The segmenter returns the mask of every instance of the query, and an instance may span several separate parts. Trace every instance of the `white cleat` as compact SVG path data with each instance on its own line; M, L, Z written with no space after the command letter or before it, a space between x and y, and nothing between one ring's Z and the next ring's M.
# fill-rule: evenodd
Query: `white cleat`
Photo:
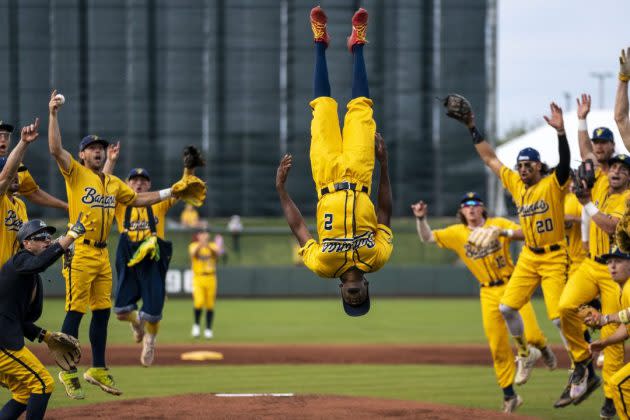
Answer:
M212 339L213 337L213 331L210 329L205 329L204 333L204 337L207 339Z
M523 399L517 394L512 397L508 399L503 401L503 405L502 409L503 413L508 413L506 414L513 413L519 407L523 404Z
M200 327L198 324L194 324L192 328L191 334L193 338L199 338L200 336Z
M525 384L528 380L537 362L542 356L541 351L535 347L529 346L529 355L526 357L522 357L518 356L516 359L517 369L515 376L514 383L517 385L521 385Z
M143 345L140 359L142 366L148 367L152 365L154 360L155 350L155 344L156 336L151 334L146 334L143 339Z
M138 343L142 342L145 333L144 326L144 320L138 320L138 323L130 322L130 326L134 337L135 342Z
M555 370L557 367L557 359L553 351L550 346L545 346L541 351L543 362L548 369L551 370Z

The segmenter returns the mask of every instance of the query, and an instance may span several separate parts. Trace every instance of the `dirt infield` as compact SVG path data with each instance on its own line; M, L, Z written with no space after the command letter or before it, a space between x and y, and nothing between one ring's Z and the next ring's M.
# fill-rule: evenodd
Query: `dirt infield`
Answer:
M428 418L436 420L467 419L505 419L504 415L494 411L408 401L368 398L361 398L319 395L287 397L244 397L223 398L208 394L190 394L178 396L125 400L117 402L93 404L86 406L48 410L46 418L51 419L86 418L123 418L146 419L201 418L226 419L276 419L291 418L314 419L345 418L388 418L407 419ZM533 418L513 414L509 419L520 420Z
M492 365L490 350L484 345L319 345L297 345L293 344L279 345L249 344L215 344L210 343L202 345L157 345L155 365L174 365L204 363L236 365L249 364L451 364ZM107 361L109 365L139 365L140 345L113 345L107 347ZM181 360L181 353L199 350L208 350L223 353L224 360L198 362ZM32 346L31 350L46 364L55 364L43 346ZM560 346L553 346L561 367L569 367L569 362L565 350ZM91 352L89 347L84 347L81 365L91 365Z

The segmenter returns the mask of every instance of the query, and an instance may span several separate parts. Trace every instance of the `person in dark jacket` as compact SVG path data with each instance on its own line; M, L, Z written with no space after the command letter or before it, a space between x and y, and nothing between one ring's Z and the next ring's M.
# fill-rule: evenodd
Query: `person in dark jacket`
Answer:
M72 243L86 232L86 226L91 226L85 215L80 217L64 236L53 242L51 235L57 230L36 219L24 223L19 230L17 237L21 249L4 264L0 270L0 383L10 390L13 398L0 409L0 419L17 419L25 410L27 419L43 419L49 399L54 387L54 382L49 372L25 345L24 337L31 341L46 342L51 334L34 323L41 317L43 306L43 291L40 273L44 271L60 258Z

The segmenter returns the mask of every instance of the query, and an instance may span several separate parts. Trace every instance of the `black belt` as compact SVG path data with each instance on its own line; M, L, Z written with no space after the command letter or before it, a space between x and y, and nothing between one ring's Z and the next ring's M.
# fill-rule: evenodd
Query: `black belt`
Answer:
M352 183L345 181L344 182L336 183L334 185L335 191L348 190L352 190L356 191L357 185L356 183ZM322 196L331 192L328 187L325 187L320 190ZM368 187L364 185L361 189L361 193L362 192L368 193Z
M507 282L502 279L498 279L500 280L494 280L490 282L482 283L481 282L480 287L493 287L503 285Z
M83 239L83 244L89 245L94 247L102 249L107 247L107 243L105 242L101 242L91 241L87 239Z
M593 259L594 261L600 264L607 265L607 263L606 259L603 258L598 256L593 257Z
M538 254L543 254L547 252L556 251L561 249L561 245L557 244L554 244L548 247L543 247L541 248L528 246L528 247L533 253Z

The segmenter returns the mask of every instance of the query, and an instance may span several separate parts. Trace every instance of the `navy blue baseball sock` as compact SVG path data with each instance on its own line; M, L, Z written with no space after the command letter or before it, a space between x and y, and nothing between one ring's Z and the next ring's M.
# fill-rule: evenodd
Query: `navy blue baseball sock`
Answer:
M363 54L363 44L356 44L352 47L353 55L353 70L352 93L352 99L359 97L370 97L366 69Z
M106 368L105 359L105 353L107 337L107 330L110 313L110 309L93 310L89 333L92 350L92 358L93 356L92 366L95 367Z
M195 307L194 312L194 321L196 325L199 325L202 311L202 309L196 309Z
M206 313L206 328L208 329L212 329L212 325L214 312L213 310L207 310Z
M84 314L74 311L68 311L65 316L63 324L61 328L61 332L72 336L78 339L79 328L82 318Z
M28 401L26 419L29 420L38 420L43 419L45 414L46 410L51 394L50 393L46 394L31 394Z
M509 385L508 387L502 388L504 396L504 399L509 399L515 396L515 393L512 385Z
M18 419L22 413L26 410L27 406L26 404L23 404L13 399L11 399L4 405L0 411L0 419Z
M326 56L325 54L326 48L326 44L323 42L315 42L315 49L316 55L314 77L314 85L313 89L314 93L314 99L322 96L329 97L331 96L331 90L328 75Z
M589 377L595 377L596 375L594 368L594 365L593 360L590 360L588 363L587 367L589 375Z

